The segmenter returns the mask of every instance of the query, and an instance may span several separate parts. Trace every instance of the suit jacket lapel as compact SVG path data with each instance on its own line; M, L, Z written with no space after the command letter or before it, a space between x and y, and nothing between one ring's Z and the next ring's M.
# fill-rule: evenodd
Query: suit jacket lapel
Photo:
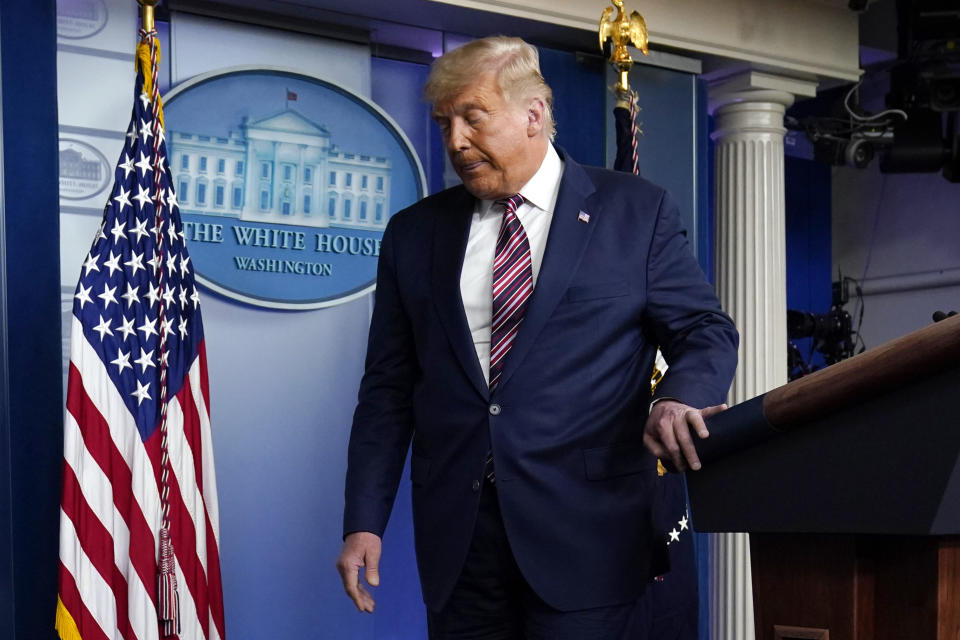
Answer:
M433 301L452 348L468 377L483 397L488 398L489 390L473 342L463 304L460 288L460 277L475 200L464 188L460 187L452 193L443 210L437 213L433 242L432 284L434 293Z
M502 389L522 361L558 304L579 264L585 248L596 225L582 222L579 218L581 210L590 213L589 198L594 191L593 183L580 166L558 149L565 163L561 185L550 228L545 252L534 291L520 329L507 357L498 387Z

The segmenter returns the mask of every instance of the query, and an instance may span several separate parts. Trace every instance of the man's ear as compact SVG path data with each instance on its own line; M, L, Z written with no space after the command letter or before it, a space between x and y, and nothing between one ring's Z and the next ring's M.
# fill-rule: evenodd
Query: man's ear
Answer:
M528 124L527 131L528 137L535 137L541 134L545 125L546 111L546 106L541 98L533 98L530 102L527 110Z

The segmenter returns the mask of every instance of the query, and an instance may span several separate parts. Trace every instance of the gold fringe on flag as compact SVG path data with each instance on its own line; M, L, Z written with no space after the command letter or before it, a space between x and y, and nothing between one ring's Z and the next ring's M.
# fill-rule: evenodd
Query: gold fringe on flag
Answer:
M82 640L79 630L72 616L58 596L55 624L55 629L58 633L61 640Z
M151 54L149 42L142 41L137 45L136 66L136 70L142 73L144 78L143 88L145 93L150 97L152 93L153 81L151 70ZM163 104L158 92L159 106L159 117L161 126L165 126L163 112ZM156 45L157 62L159 63L161 56L159 41Z

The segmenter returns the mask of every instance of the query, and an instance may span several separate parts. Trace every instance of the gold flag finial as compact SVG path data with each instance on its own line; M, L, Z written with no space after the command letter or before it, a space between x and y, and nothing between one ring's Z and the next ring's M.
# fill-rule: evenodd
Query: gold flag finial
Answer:
M141 27L144 31L149 32L154 30L155 26L154 10L159 0L137 0L141 10Z
M610 63L618 69L620 74L619 82L614 89L619 92L629 92L628 73L634 62L626 46L632 44L644 54L648 56L648 31L644 20L640 13L635 11L628 15L623 5L623 0L612 0L614 6L605 8L602 14L599 25L599 43L602 51L608 39L612 41L611 55L609 59ZM614 18L614 7L617 13Z

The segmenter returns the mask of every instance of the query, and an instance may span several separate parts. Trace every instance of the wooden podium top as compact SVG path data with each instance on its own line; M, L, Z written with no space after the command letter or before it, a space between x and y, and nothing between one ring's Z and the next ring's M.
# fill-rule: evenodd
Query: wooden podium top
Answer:
M696 445L704 464L702 471L687 473L694 525L700 531L859 533L926 535L960 534L960 410L960 316L945 320L820 371L737 406L706 421L712 436Z

